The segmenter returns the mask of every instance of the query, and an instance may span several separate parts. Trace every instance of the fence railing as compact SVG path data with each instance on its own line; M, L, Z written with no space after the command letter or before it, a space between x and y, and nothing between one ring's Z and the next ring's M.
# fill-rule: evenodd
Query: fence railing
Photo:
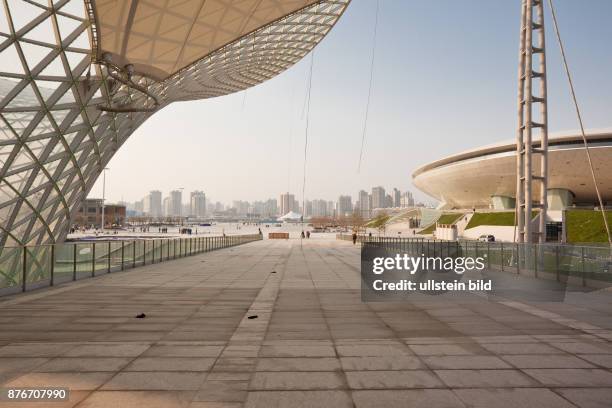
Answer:
M603 284L612 283L612 254L609 246L584 246L552 243L538 244L470 241L465 240L457 241L451 241L417 238L385 237L358 235L358 242L379 243L390 249L400 251L418 256L435 257L456 256L477 258L482 257L488 269L496 270L546 279L552 279L582 286L599 287ZM337 234L337 239L352 241L352 236L348 234Z
M210 237L177 238L74 242L28 247L5 247L0 251L0 296L12 293L21 292L108 273L166 261L201 253L248 243L262 239L261 234L233 235Z

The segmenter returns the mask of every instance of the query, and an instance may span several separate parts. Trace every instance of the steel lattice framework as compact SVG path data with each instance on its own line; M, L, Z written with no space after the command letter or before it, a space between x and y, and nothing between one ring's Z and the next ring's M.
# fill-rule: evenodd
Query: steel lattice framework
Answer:
M246 89L273 77L299 61L327 34L351 0L328 0L318 1L266 24L228 43L161 80L130 70L130 66L120 66L99 52L100 30L95 2L91 0L0 0L0 248L60 242L65 238L75 211L92 187L102 170L119 148L136 129L157 110L173 102L215 97ZM287 0L272 0L277 6ZM142 1L156 4L155 0Z
M543 0L522 0L522 4L519 59L518 119L517 138L517 179L516 212L518 235L518 242L532 243L534 233L532 227L532 209L536 208L540 210L539 219L538 240L541 244L546 241L547 195L548 181L548 127L546 62ZM540 170L534 170L533 155L540 155ZM539 116L534 110L539 104ZM536 85L539 85L539 92L534 92ZM539 197L533 197L539 191Z

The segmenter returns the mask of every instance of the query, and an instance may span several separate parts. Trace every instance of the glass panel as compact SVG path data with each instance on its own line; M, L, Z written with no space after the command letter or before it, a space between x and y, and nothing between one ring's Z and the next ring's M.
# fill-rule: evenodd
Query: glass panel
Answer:
M108 255L109 255L109 242L96 242L95 245L95 255L96 259L95 264L95 275L99 275L105 273L107 273L108 269L109 261Z
M493 269L501 269L502 260L501 251L501 245L497 244L489 243L488 246L487 255L488 259L489 267Z
M149 264L153 262L153 241L151 240L147 240L143 242L145 242L146 255L146 263Z
M124 269L131 268L133 267L134 257L134 251L135 247L134 245L134 241L125 241L124 244Z
M16 290L21 287L22 269L22 249L19 247L5 247L2 251L0 258L0 293L12 291L14 289Z
M54 277L54 283L61 283L73 280L74 257L74 244L55 244L55 254Z
M92 272L93 247L93 243L79 243L75 244L76 250L76 268L77 272L76 276L78 280L79 279L91 276Z
M161 255L162 251L162 247L163 241L161 240L156 240L152 241L154 245L154 249L153 254L154 252L153 260L156 262L160 262Z
M119 242L115 241L111 243L111 271L120 270L122 265L122 248L123 242L119 241Z
M585 279L593 279L608 282L612 282L612 260L610 254L610 248L606 247L583 247L583 253L584 273Z
M134 241L135 249L136 249L135 264L136 266L141 265L143 264L144 256L143 258L144 252L144 250L143 245L144 241Z
M29 289L49 285L51 273L51 246L40 246L36 247L27 247L26 268L26 288Z

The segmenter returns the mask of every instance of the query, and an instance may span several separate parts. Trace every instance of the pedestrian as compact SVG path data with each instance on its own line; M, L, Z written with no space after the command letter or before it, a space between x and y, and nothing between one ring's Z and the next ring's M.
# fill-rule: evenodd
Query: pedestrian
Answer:
M303 230L301 233L301 237L302 239L305 238L305 234Z
M309 239L311 234L310 231L307 231L306 233L307 239Z
M353 245L355 245L357 241L357 233L355 232L353 232L352 237Z

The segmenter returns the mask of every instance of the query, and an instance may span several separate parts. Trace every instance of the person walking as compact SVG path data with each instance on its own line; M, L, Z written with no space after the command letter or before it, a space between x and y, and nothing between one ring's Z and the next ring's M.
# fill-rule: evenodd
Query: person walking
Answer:
M353 245L355 245L357 241L357 233L355 232L353 232L352 237Z

